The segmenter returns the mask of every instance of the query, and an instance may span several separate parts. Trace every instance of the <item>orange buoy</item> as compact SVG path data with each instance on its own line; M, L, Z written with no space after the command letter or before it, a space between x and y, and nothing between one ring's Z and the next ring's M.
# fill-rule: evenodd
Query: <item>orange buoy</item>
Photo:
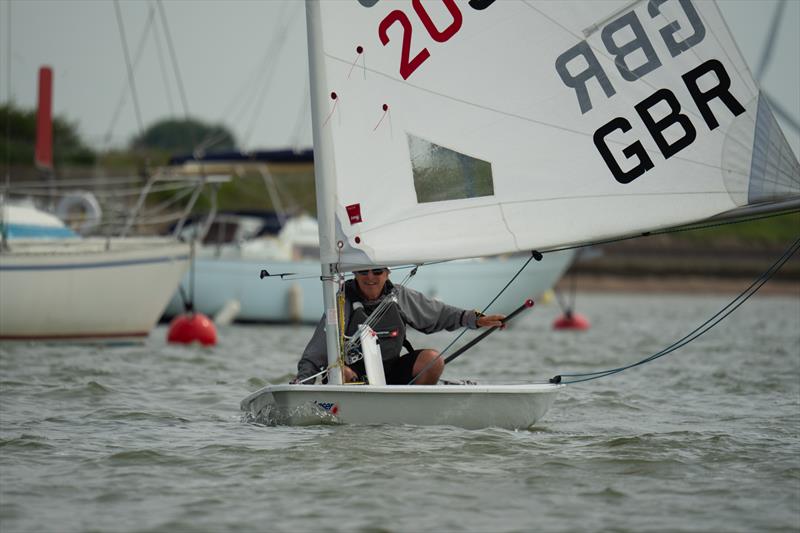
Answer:
M553 329L558 330L587 330L590 328L590 324L587 318L580 314L568 311L557 318L553 324Z
M217 334L215 325L207 316L201 313L191 313L186 315L178 315L170 323L168 332L167 341L173 343L190 344L194 342L198 342L206 346L212 346L217 344Z

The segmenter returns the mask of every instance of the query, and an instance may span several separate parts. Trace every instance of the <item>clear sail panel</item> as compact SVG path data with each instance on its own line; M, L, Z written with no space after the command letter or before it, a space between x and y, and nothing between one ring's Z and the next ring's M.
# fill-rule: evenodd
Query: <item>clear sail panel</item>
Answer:
M408 142L417 202L422 203L490 196L494 194L492 175L490 163L438 145L413 135L408 134Z

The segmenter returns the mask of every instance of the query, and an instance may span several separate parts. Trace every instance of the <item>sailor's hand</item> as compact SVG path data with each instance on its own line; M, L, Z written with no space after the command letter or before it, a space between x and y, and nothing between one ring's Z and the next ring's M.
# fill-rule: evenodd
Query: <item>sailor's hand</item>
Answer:
M476 321L476 325L479 327L502 327L503 325L502 320L505 319L505 315L497 314L493 314L491 315L479 315Z
M346 365L343 369L343 374L344 374L343 378L345 383L355 382L359 381L358 374Z

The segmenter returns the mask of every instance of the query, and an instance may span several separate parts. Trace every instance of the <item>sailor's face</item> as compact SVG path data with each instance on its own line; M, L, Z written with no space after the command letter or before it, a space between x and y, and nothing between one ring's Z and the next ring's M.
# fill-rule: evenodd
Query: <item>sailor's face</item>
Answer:
M388 269L370 269L372 270L355 271L355 277L357 285L362 294L369 300L376 300L381 294L389 274Z

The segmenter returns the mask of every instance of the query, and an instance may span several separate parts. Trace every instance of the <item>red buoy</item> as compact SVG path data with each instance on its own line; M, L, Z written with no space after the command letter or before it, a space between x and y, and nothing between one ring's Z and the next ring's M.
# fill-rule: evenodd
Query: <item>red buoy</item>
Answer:
M206 346L212 346L217 344L217 334L215 325L208 317L200 313L191 313L189 314L176 316L171 322L169 326L167 341L173 343L190 344L194 342L198 342Z
M567 312L556 319L553 324L553 329L558 330L587 330L590 328L590 324L587 318L577 313L571 312Z

